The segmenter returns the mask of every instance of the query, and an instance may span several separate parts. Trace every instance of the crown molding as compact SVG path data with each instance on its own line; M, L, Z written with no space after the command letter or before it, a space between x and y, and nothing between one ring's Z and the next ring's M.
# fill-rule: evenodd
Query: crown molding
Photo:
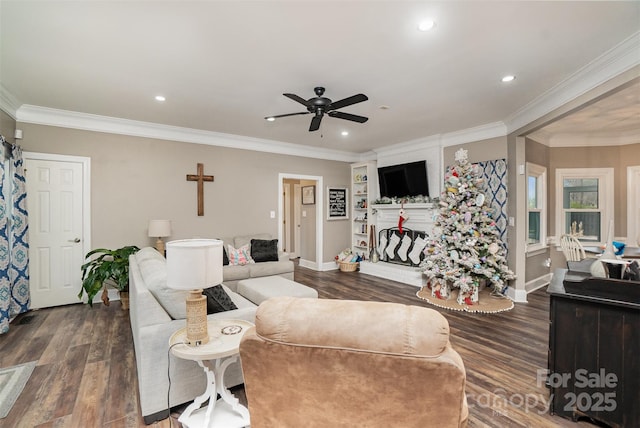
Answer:
M111 117L29 105L23 105L16 111L16 120L20 122L107 133L207 145L281 154L304 157L347 162L355 162L359 160L359 154L336 150L310 147L276 141L188 128Z
M640 131L635 131L624 133L619 133L615 135L608 134L588 133L561 133L551 134L544 131L538 131L528 137L534 140L549 147L591 147L614 146L620 146L640 143Z
M10 91L6 89L4 85L0 81L0 109L4 111L9 115L15 120L16 120L17 113L16 113L20 105L20 103L14 95Z
M640 65L640 31L634 34L585 66L568 78L544 93L505 119L505 123L509 134L527 125L604 83L612 78Z
M446 147L480 141L492 138L507 136L507 127L503 122L499 121L463 130L447 133L442 135L441 142L442 147Z
M441 136L438 134L431 136L409 141L378 148L372 150L379 156L390 156L409 152L422 150L427 148L440 147L440 142Z
M495 122L449 133L442 134L438 134L410 141L374 149L375 153L380 156L387 156L422 150L435 147L439 148L449 146L474 142L497 137L506 136L506 127L503 122Z

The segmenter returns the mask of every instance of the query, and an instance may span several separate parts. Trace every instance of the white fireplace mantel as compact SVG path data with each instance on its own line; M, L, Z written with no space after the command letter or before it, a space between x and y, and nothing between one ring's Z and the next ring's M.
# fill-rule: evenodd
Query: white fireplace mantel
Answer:
M373 204L372 206L375 211L375 218L376 226L378 231L389 228L398 227L400 209L404 208L406 214L409 218L403 222L403 227L417 231L424 231L430 234L432 230L435 219L439 212L437 208L435 208L433 203L407 203L403 206L400 204Z
M402 207L408 216L407 220L403 221L403 228L424 232L431 235L435 220L439 212L438 208L432 203L405 203L404 205L398 204L373 204L375 222L378 234L384 229L397 228L399 221L399 212ZM425 286L426 282L426 278L418 267L405 266L392 263L378 262L379 263L365 262L361 262L360 267L360 272L376 276L419 287Z

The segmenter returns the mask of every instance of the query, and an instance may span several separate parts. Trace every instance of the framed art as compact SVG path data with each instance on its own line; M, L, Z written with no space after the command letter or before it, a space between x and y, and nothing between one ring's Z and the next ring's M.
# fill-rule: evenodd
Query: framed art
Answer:
M303 186L302 189L302 204L305 205L314 205L315 203L315 186L313 185L311 186Z
M327 187L327 220L341 220L348 219L348 189L344 187Z

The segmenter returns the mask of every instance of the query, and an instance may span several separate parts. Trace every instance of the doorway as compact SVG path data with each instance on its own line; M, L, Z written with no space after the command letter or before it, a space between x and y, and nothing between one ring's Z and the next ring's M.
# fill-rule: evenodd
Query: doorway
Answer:
M321 270L323 250L323 226L322 219L323 199L321 190L323 186L321 176L314 176L283 173L279 173L278 226L278 239L282 249L286 249L292 256L300 258L300 266L306 267L316 270ZM302 186L315 186L315 203L302 206Z
M627 168L627 239L628 245L640 246L640 166L631 166Z
M90 248L90 158L83 157L24 152L24 156L28 207L30 219L29 232L29 256L31 309L79 303L78 294L81 287L81 268L85 255Z

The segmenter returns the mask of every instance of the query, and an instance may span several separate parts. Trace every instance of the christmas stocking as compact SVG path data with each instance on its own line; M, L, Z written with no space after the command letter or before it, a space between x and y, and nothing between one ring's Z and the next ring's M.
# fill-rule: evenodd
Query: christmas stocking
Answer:
M402 261L405 262L407 259L407 253L409 248L411 244L411 240L407 234L405 234L401 242L401 244L397 252L397 253Z
M414 265L418 265L420 262L420 256L427 244L427 240L422 238L423 237L419 237L414 240L414 245L412 249L409 254L409 257Z
M384 253L388 242L386 234L383 234L380 239L378 250L379 256L382 261L384 258Z
M399 211L398 229L401 235L403 233L403 229L402 226L405 221L409 219L409 217L408 215L402 207Z
M393 259L395 254L394 253L395 249L399 243L401 241L400 240L399 236L394 233L389 240L387 247L385 251L389 258Z

